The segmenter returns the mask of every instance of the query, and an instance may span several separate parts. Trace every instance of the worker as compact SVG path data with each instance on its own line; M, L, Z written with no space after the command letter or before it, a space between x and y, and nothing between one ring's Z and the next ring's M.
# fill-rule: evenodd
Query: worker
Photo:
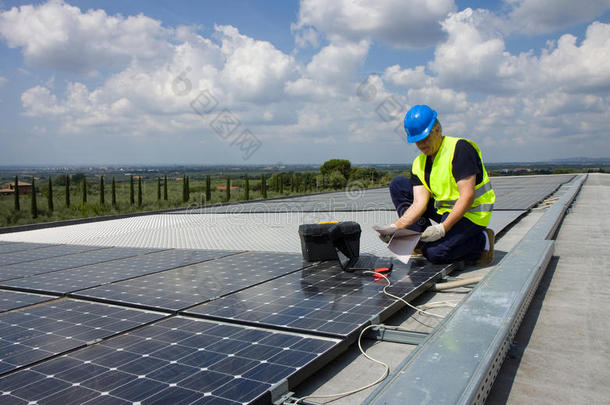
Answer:
M415 105L405 114L404 125L408 143L415 143L421 153L413 160L410 178L400 176L393 179L389 187L392 200L400 218L389 226L399 228L407 228L421 232L421 253L432 263L448 263L463 261L477 265L487 265L493 262L494 254L494 232L487 227L491 218L495 195L483 164L480 149L473 141L443 135L441 124L437 117L437 112L426 105ZM432 226L430 220L437 222Z

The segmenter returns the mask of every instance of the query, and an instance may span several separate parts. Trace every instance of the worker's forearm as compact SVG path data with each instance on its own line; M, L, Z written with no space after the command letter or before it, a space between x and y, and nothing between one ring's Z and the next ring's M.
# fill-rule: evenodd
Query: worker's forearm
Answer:
M426 209L426 206L411 205L405 212L394 224L399 228L407 228L413 224L422 216Z
M443 222L443 225L446 233L461 219L463 218L465 213L470 209L474 200L474 196L469 197L460 197L447 217Z

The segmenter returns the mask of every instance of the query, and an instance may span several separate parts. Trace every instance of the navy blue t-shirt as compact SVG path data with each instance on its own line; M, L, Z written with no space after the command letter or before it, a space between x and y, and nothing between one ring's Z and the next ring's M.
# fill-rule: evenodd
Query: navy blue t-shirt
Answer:
M469 142L461 138L456 144L452 165L452 173L455 180L457 182L474 174L476 175L476 184L481 183L483 176L482 163L476 150ZM430 174L432 167L433 160L426 157L425 172L425 180L428 185L430 184ZM413 186L423 185L420 179L411 171L411 179Z

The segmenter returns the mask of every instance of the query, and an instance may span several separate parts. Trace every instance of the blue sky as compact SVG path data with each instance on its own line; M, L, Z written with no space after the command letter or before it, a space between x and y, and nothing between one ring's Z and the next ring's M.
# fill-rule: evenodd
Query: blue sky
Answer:
M437 110L446 135L472 138L482 148L486 162L535 161L561 158L610 156L609 112L610 92L610 0L590 0L584 3L562 0L506 0L500 1L406 0L362 1L340 0L190 2L186 1L63 1L35 2L0 0L0 137L3 165L129 164L318 163L337 156L358 163L409 163L417 153L415 146L406 144L400 121L410 106L425 103Z

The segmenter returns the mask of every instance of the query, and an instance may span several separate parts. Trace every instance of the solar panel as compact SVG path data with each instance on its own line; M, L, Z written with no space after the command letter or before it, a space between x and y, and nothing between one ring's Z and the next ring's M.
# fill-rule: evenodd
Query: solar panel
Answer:
M97 246L73 245L48 245L49 247L31 250L21 251L0 255L0 266L4 266L19 263L54 257L62 256L94 250L102 249L105 247Z
M87 298L93 298L107 302L122 303L160 310L175 311L251 286L300 269L310 264L304 263L300 254L293 254L266 252L250 252L244 254L226 257L212 262L205 262L190 266L175 269L78 292L72 295Z
M382 290L388 284L383 280L377 280L370 275L359 272L349 273L342 271L337 262L327 262L262 284L186 310L185 314L200 316L211 319L224 319L264 327L280 328L284 330L310 333L341 338L353 337L364 326L374 318L384 319L403 305L384 294ZM389 278L393 285L387 291L408 301L425 291L439 277L446 266L426 264L422 261L413 261L408 267L397 263Z
M7 280L24 277L77 267L140 255L144 255L153 252L159 252L160 249L114 247L110 248L90 251L74 254L44 259L21 263L0 267L0 280Z
M60 271L51 272L29 277L0 282L0 285L7 287L29 291L36 291L57 294L66 294L70 292L128 279L191 264L214 259L237 253L237 251L207 250L167 250L143 255Z
M71 300L64 300L57 302L46 303L37 306L0 314L0 374L8 372L56 355L88 344L99 339L105 338L161 318L163 315L147 311L119 307L105 304Z
M270 403L274 387L280 385L293 386L311 373L315 362L327 361L341 350L341 342L331 339L323 339L180 317L173 317L122 335L17 372L0 379L0 402L35 401L39 404L56 403L72 403L68 400L96 404L151 403L174 404L207 404Z
M43 248L53 246L58 246L56 245L40 243L23 243L19 242L17 243L7 243L0 245L0 254L10 253L15 252L28 250L33 249ZM1 260L1 255L0 258Z
M0 290L0 312L4 312L15 309L39 303L51 300L57 299L58 297L35 294L19 292L12 291Z

